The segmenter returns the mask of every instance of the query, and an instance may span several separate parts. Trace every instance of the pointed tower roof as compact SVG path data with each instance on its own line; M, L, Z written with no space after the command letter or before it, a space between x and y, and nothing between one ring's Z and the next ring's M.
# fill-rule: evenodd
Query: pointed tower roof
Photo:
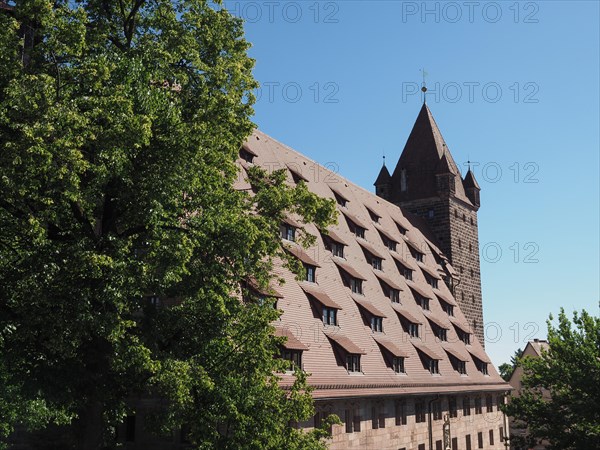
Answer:
M427 104L423 104L395 169L392 175L393 183L399 185L402 169L406 170L408 187L405 194L401 194L397 200L404 200L436 196L436 185L435 174L440 173L451 173L458 176L462 179L460 172L450 152ZM471 204L464 191L462 183L457 183L455 196L466 203Z
M375 186L380 185L391 182L391 176L387 168L384 163L375 182L374 183Z
M481 189L473 173L469 167L469 169L463 181L463 184L465 188L470 188L474 187L480 190Z
M449 161L445 154L444 154L438 163L436 171L436 174L445 174L449 173L454 174L454 172L452 166L451 166Z

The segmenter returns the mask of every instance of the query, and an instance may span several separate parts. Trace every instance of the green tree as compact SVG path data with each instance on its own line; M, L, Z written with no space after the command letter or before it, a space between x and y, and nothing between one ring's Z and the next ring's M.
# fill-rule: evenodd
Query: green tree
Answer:
M514 371L517 366L519 360L522 356L524 350L520 348L515 351L511 359L510 363L504 363L499 366L499 372L501 376L505 381L509 381Z
M585 310L580 313L574 312L572 322L561 308L556 328L551 322L552 316L548 322L548 335L549 349L538 358L527 357L518 360L524 371L521 395L512 397L505 410L506 413L527 426L527 434L524 438L512 441L516 445L532 445L539 440L547 440L553 448L565 450L600 449L600 356L600 318L589 315Z
M69 1L17 0L10 12L0 14L0 436L9 434L17 422L42 431L45 444L90 449L111 446L113 429L129 411L128 400L148 395L163 400L148 423L160 434L188 426L190 439L199 448L298 448L319 448L322 431L302 434L287 424L308 418L313 409L305 374L299 374L292 389L279 388L276 373L282 363L273 358L282 339L273 337L270 324L279 313L243 287L248 280L268 290L274 261L282 258L294 271L301 268L282 250L278 232L283 215L293 213L324 228L334 219L334 205L311 194L303 183L289 188L283 171L268 173L256 168L248 173L255 192L236 191L233 186L239 174L235 161L241 144L254 127L251 121L254 82L241 22L215 3L204 0L105 0ZM150 294L171 302L170 307L157 307L144 299Z

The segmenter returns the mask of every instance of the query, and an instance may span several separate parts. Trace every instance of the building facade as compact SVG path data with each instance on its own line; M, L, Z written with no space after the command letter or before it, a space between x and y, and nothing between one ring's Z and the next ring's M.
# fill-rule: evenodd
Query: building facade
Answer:
M393 175L384 166L376 180L376 196L257 130L240 150L240 189L249 189L244 171L254 164L269 170L285 169L290 184L305 183L311 192L336 201L339 214L338 224L324 231L289 216L280 227L283 245L306 266L306 279L300 281L282 267L276 274L286 282L278 287L277 308L283 312L276 326L279 334L289 337L281 355L311 374L308 382L315 388L316 416L299 426L308 429L319 425L328 414L338 414L343 424L333 426L330 449L497 449L506 448L507 422L497 407L511 387L499 377L483 348L483 321L477 224L480 189L470 169L463 179L427 106L423 105ZM301 231L317 237L314 247L303 249L295 240ZM282 377L283 386L292 382L291 372Z

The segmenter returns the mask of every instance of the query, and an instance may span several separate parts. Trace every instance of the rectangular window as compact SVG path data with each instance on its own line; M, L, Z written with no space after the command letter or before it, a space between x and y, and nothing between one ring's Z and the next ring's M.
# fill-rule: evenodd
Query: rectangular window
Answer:
M397 401L395 404L395 424L398 426L407 424L407 418L406 411L405 402L401 401Z
M404 268L401 272L406 280L412 280L412 273L413 271L407 268Z
M499 438L501 442L504 441L504 431L503 427L500 427L499 430Z
M428 276L426 276L428 284L433 288L437 289L438 287L438 280L432 277Z
M475 400L475 414L482 414L482 401L481 397L476 397Z
M493 400L492 395L486 395L486 411L489 412L493 412Z
M424 297L417 294L415 294L415 298L416 302L422 309L426 310L430 310L430 301L429 299Z
M354 223L353 229L354 230L352 230L356 237L364 239L365 237L365 229L355 224Z
M425 444L419 444L418 446L418 450L426 450L426 448Z
M436 337L441 341L447 341L447 331L445 328L437 327L436 326L435 333Z
M393 357L392 362L392 366L395 373L406 373L405 371L404 358L402 357Z
M435 444L435 450L443 450L443 445L442 440L437 440Z
M471 443L471 435L469 434L465 436L465 438L466 450L472 450Z
M358 412L358 408L350 407L345 410L345 423L346 433L361 432L361 418Z
M346 357L346 363L347 371L350 372L359 372L361 371L360 362L360 355L356 354L348 354Z
M384 243L389 250L392 251L396 251L397 245L398 244L394 241L389 239L385 239Z
M372 407L372 429L385 428L385 415L382 404L379 404Z
M478 432L478 448L481 449L483 448L483 434L482 432Z
M442 308L445 313L449 316L454 316L453 310L453 306L445 302L442 302Z
M411 322L408 322L408 332L411 337L419 337L419 325Z
M452 438L452 450L458 450L458 439L456 438Z
M435 359L429 359L429 370L431 374L439 374L439 361Z
M316 429L321 427L322 422L323 418L323 414L321 412L317 411L314 416L313 419L313 427Z
M355 278L351 277L353 278L350 278L350 287L352 292L355 293L359 294L363 294L362 281L362 280Z
M463 400L463 416L470 416L471 412L470 402L470 398L468 397L464 397Z
M382 317L372 316L371 319L371 327L373 332L383 332L382 319L383 321Z
M456 330L459 332L457 333L460 340L464 343L468 345L470 344L470 334L462 331L463 330Z
M296 232L296 228L291 225L287 224L284 224L282 228L282 238L289 241L295 242Z
M489 443L490 445L494 445L494 430L492 429L490 430L489 431Z
M323 315L322 313L323 321L324 325L337 325L337 309L328 307L323 307Z
M344 258L344 245L341 244L333 241L331 247L333 256L338 256L336 257Z
M442 418L442 406L441 401L437 401L433 403L432 402L432 406L433 420L441 420Z
M415 405L415 419L416 423L421 423L426 421L425 406L424 402L416 402Z
M382 259L377 257L373 256L371 260L372 267L377 270L382 270Z
M423 262L423 254L418 252L414 252L414 256L417 262Z
M293 371L297 368L302 369L302 351L283 348L281 354L282 359L289 361L289 365L288 370Z
M456 418L457 416L457 404L456 397L452 396L448 398L449 404L449 412L450 418Z
M399 303L400 301L399 290L391 288L390 288L388 292L389 292L389 297L391 301L395 303Z
M307 264L304 265L306 272L306 281L313 283L316 283L316 267L311 265L305 265Z

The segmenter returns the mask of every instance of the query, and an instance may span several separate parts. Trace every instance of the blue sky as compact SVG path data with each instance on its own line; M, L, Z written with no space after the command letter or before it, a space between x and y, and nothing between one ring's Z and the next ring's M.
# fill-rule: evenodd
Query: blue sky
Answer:
M249 54L256 59L255 77L262 83L254 120L261 130L321 163L333 167L352 182L371 190L385 152L389 167L393 169L420 108L421 67L427 71L428 103L456 161L461 167L469 159L478 164L473 170L482 188L479 222L482 279L488 353L497 365L505 361L530 338L546 336L546 318L563 306L568 312L584 308L598 315L599 289L599 224L600 22L599 1L482 2L317 1L225 1L225 6L246 19L246 37L254 45Z

